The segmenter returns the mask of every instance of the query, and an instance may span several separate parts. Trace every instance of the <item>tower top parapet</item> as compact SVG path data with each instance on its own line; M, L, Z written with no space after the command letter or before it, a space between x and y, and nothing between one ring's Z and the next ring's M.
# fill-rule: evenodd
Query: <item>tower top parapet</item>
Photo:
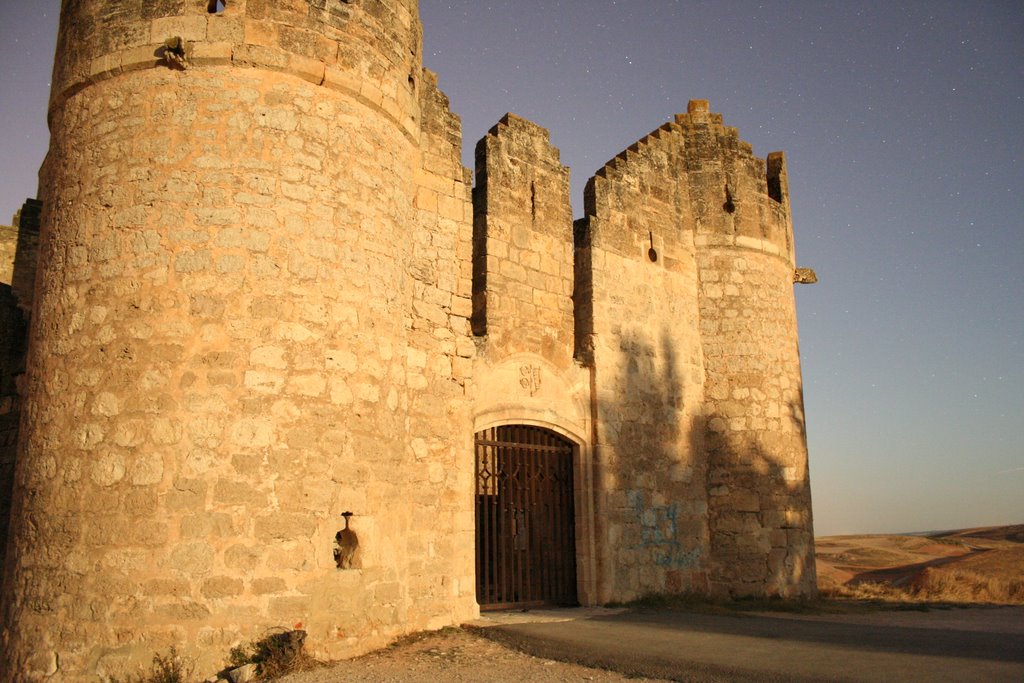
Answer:
M280 2L265 0L228 0L219 3L206 0L173 0L138 3L112 3L99 0L63 2L51 93L51 113L62 101L92 83L138 70L162 68L179 71L228 64L287 73L320 85L342 90L387 113L411 134L418 119L417 94L422 71L422 32L416 0L324 2Z
M612 185L661 187L659 194L665 201L678 190L662 186L666 177L679 178L684 195L674 199L692 207L692 212L682 228L693 231L697 245L729 245L762 251L794 261L785 158L782 152L772 152L765 159L756 156L751 145L740 138L738 128L724 125L722 114L711 111L708 100L698 99L688 102L687 110L640 139L603 166L588 183L585 198L585 214L595 216L602 201L610 201Z

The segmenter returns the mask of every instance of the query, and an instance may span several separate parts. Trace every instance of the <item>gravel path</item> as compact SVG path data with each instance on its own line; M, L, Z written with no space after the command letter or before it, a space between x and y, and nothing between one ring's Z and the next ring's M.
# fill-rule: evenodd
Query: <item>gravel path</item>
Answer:
M415 683L444 683L451 681L470 683L553 683L589 681L608 683L659 681L664 679L630 678L616 673L534 657L511 649L477 634L472 630L448 629L406 639L389 648L354 659L340 662L321 669L295 674L279 680L283 683L381 683L390 682Z

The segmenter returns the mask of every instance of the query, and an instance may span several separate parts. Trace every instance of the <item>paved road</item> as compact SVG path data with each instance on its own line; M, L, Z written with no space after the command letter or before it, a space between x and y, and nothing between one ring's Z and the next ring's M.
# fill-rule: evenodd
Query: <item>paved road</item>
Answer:
M1010 681L1024 682L1024 607L1002 607L902 612L878 612L862 615L814 615L750 614L727 616L665 611L601 610L554 610L529 613L488 613L479 623L488 637L505 642L539 656L606 668L633 675L689 681Z

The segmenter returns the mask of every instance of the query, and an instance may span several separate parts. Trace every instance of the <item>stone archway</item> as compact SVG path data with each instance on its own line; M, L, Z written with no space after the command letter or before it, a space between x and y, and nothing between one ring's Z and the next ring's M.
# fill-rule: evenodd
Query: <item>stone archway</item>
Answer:
M577 605L577 586L575 520L575 484L574 467L577 445L553 431L533 425L513 424L487 428L475 436L476 506L476 564L477 598L482 610L540 605Z

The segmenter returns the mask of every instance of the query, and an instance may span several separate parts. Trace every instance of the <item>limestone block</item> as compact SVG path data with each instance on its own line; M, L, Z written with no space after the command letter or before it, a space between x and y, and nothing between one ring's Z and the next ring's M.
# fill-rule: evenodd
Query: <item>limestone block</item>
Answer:
M258 680L258 665L254 663L250 663L230 670L226 673L231 683L249 683Z
M249 572L253 571L259 564L263 556L263 552L260 548L249 546L242 544L235 544L228 547L224 552L224 565L229 569L237 569Z
M159 597L184 597L189 595L190 591L190 583L184 579L158 578L145 581L142 585L143 592L148 596Z
M224 576L212 577L204 581L200 590L201 594L205 597L211 599L215 599L229 597L239 595L243 592L243 583L240 579Z
M286 589L286 583L279 577L264 577L253 580L251 585L250 592L255 595L264 595L284 592Z
M176 546L170 553L168 561L177 573L183 577L200 576L207 573L212 569L215 555L214 549L208 544L204 542L193 542Z
M91 475L91 480L100 486L110 486L122 480L126 473L126 468L124 460L122 456L108 453L100 457L93 465Z
M306 513L271 513L256 518L254 529L255 539L269 542L276 541L286 541L313 537L316 527L315 518Z
M201 41L205 39L207 34L207 19L203 16L173 16L156 18L150 23L150 42L154 44L162 44L167 39L173 37L179 37L186 41Z
M236 532L231 516L224 513L198 513L182 517L180 524L180 533L183 539L216 537L231 538Z
M245 506L252 509L260 509L266 505L267 499L267 493L260 490L247 482L232 480L221 479L215 482L213 493L213 502L218 505L229 506Z
M229 436L232 443L238 446L252 448L265 448L271 445L275 436L275 430L273 425L270 421L257 418L244 418L233 423L229 429Z
M301 396L314 397L322 395L326 387L326 379L322 376L318 374L309 374L305 375L293 375L288 381L286 388L287 393Z

